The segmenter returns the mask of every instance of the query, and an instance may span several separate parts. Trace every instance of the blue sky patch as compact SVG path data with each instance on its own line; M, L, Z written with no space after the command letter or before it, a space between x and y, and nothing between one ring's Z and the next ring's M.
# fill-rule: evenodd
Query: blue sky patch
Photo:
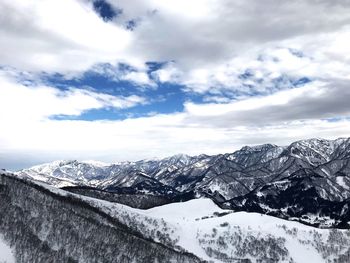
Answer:
M105 75L99 74L93 71L88 71L82 77L71 79L66 79L61 75L57 74L51 75L45 75L44 81L48 85L53 86L62 90L66 90L71 87L91 90L95 92L107 94L115 96L125 97L135 95L146 98L147 103L138 105L124 109L108 108L88 110L79 116L68 116L64 115L52 116L51 119L62 120L70 119L79 120L120 120L132 117L141 117L156 113L166 114L183 111L183 105L187 100L198 99L195 94L186 94L183 90L184 86L168 83L164 83L156 89L152 88L148 88L140 89L140 86L129 81L115 80ZM153 62L148 64L149 68L148 73L151 78L151 73L161 67L164 64ZM121 67L123 71L132 71L133 69L123 64Z
M98 13L101 18L106 21L109 21L116 17L118 14L122 13L122 10L116 10L107 2L103 0L97 0L93 2L93 4L94 10Z

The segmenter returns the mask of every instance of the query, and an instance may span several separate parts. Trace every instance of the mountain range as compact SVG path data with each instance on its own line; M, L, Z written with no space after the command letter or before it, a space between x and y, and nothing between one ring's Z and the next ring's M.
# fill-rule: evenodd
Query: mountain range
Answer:
M257 212L291 220L295 220L312 226L345 228L349 228L350 214L349 204L350 196L350 138L343 138L332 140L317 139L300 140L287 146L268 144L256 146L246 146L235 152L210 156L208 155L190 156L181 154L162 159L146 160L108 164L91 161L80 161L74 160L60 161L44 164L21 170L15 173L20 178L25 178L43 182L72 192L125 204L137 208L149 208L163 204L203 197L209 198L222 208L237 211Z

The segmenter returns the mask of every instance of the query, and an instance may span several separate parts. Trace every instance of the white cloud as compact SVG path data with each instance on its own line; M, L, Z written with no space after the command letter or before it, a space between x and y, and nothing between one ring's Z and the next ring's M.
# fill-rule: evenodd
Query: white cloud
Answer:
M350 33L350 28L345 28L340 32L329 34L326 36L309 38L303 38L303 47L296 50L287 47L295 46L295 40L281 43L285 47L273 47L256 49L242 54L229 60L224 64L206 67L206 65L199 68L193 68L187 71L183 71L174 63L171 64L153 73L157 77L160 82L172 82L181 84L185 86L187 90L198 93L210 93L217 94L223 91L230 91L234 92L236 96L241 94L270 94L283 89L288 89L294 86L293 82L306 77L312 80L325 80L337 78L346 79L350 80L350 76L347 66L350 60L349 56L350 52L350 44L345 47L343 43L349 43L348 39L342 39ZM250 76L242 79L242 75L248 71ZM316 45L319 44L317 49L308 48ZM342 48L336 48L339 44Z
M104 22L93 9L91 1L82 1L67 0L57 1L51 0L35 1L5 0L0 3L1 10L0 43L2 47L0 54L1 63L21 70L59 72L67 75L88 70L95 64L108 63L115 65L119 62L131 64L140 71L124 77L142 85L155 85L147 78L145 62L150 61L168 62L173 60L173 65L158 73L159 81L174 81L188 86L196 92L203 92L213 88L235 88L238 76L249 65L254 66L258 55L269 55L274 52L281 57L281 63L271 63L265 70L272 69L269 75L294 72L292 67L305 68L305 74L323 76L315 70L321 64L325 64L323 72L330 74L347 74L344 67L349 60L349 49L348 40L350 16L350 3L346 1L323 1L315 0L297 1L255 0L247 2L243 0L234 1L203 0L181 1L159 0L107 1L123 12L111 22ZM281 48L293 47L307 54L309 61L284 54ZM133 19L137 21L137 26L132 32L125 29L126 22ZM257 70L256 74L263 73Z
M91 5L81 1L67 0L56 1L52 0L37 1L33 0L24 1L16 0L5 0L0 3L2 14L0 20L0 43L1 47L0 54L1 63L24 70L68 73L88 70L92 65L102 62L112 62L119 61L125 58L125 50L132 40L131 34L120 26L104 22L94 11Z
M11 158L16 157L17 165L27 162L38 163L62 158L87 159L92 159L110 162L125 160L135 160L145 158L150 158L155 156L162 157L178 153L198 154L203 153L213 154L233 151L247 144L257 144L270 142L285 145L295 140L316 137L332 138L349 136L350 128L350 122L346 120L331 122L318 120L296 121L260 127L238 126L229 128L223 127L206 127L183 123L183 115L158 116L118 121L96 121L92 122L82 121L60 121L50 120L32 123L29 127L18 122L16 129L12 129L8 134L3 132L0 142L1 148L2 162L6 163ZM26 154L26 159L22 156Z
M123 0L119 1L109 0L112 4L124 10L117 22L126 21L137 17L139 22L133 33L136 45L131 45L132 53L144 61L173 61L171 66L166 67L155 74L161 82L175 82L187 86L189 90L201 93L225 89L250 91L238 77L250 66L256 75L266 79L261 88L258 84L252 91L270 93L279 89L271 89L269 81L284 74L294 77L307 76L318 78L327 76L338 77L349 76L345 69L349 59L348 55L342 56L350 53L348 42L350 15L350 3L346 1L336 1L331 4L327 1L310 0L302 1L277 1L273 0L263 1L225 1L208 0L202 1L177 1L139 0L132 3ZM308 55L302 58L289 54L288 48L293 48ZM260 55L278 57L280 61L272 60L262 62L256 61Z
M157 79L159 81L164 83L165 82L180 82L181 75L184 74L178 70L175 65L175 63L167 63L167 64L158 70L152 72L153 77Z
M122 76L121 77L122 80L125 80L130 81L136 84L136 85L147 86L155 87L156 85L149 77L147 73L143 72L139 72L131 71L133 72L129 72Z
M126 68L126 69L119 65L117 66L113 66L109 64L108 65L104 64L96 65L90 70L95 73L96 73L116 82L123 81L127 81L131 82L142 90L146 88L156 88L157 84L150 78L146 71L146 68L142 68L138 69L134 68Z
M99 93L91 90L71 88L65 90L61 90L53 87L41 85L35 86L26 86L18 83L12 78L8 77L6 73L0 71L0 121L10 129L12 124L21 123L30 123L44 120L52 116L59 115L79 116L84 112L93 109L100 109L109 107L118 109L129 108L139 104L144 104L147 102L145 98L134 95L125 97L121 96L114 96L107 94Z

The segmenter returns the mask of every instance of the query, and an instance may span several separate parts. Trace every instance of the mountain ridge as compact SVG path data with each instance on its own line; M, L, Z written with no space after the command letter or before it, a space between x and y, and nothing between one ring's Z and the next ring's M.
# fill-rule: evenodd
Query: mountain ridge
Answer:
M86 186L116 194L135 194L161 197L167 200L187 200L198 197L208 197L223 207L227 207L231 209L271 214L283 218L295 218L295 215L305 223L326 227L331 226L348 227L350 219L350 213L347 207L350 197L350 138L342 138L330 140L314 138L294 142L287 146L279 146L271 144L265 144L257 146L246 146L235 152L210 156L206 155L191 156L185 155L177 155L163 159L132 162L126 162L104 166L76 161L59 161L34 167L16 172L17 176L42 181L57 187L71 187L71 192L76 187ZM289 193L290 200L277 202L273 195L289 197L285 192ZM322 203L324 208L316 211L306 203L311 202L316 206ZM332 204L339 210L332 214L329 208ZM301 198L304 192L312 193L312 198L307 197ZM312 220L319 216L320 220ZM86 190L87 194L94 192ZM325 222L325 217L331 217Z

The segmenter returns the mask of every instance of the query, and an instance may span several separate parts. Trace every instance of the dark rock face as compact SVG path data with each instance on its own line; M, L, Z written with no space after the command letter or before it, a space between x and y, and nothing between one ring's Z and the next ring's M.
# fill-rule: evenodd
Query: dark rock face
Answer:
M222 206L235 210L239 210L262 213L271 215L286 219L292 219L312 226L321 227L349 228L350 216L350 212L349 208L350 200L346 199L341 201L327 199L322 197L325 190L319 187L318 181L324 179L310 170L300 170L281 181L268 184L258 188L246 195L237 197L222 203Z
M20 263L37 262L69 263L78 262L180 262L201 262L194 256L187 253L176 251L170 248L143 237L141 233L136 232L94 207L68 193L64 197L33 183L4 174L0 176L0 232L11 247L15 249L16 262Z
M28 178L36 178L56 186L64 185L68 182L77 186L86 186L120 195L125 194L155 196L166 202L198 197L202 196L209 197L223 207L240 210L267 213L284 218L296 220L322 227L348 227L349 216L350 182L350 139L325 140L321 139L312 139L295 142L285 147L268 144L253 147L247 146L233 153L212 156L202 155L192 157L184 155L179 155L159 160L148 160L131 163L127 162L113 165L101 166L75 161L62 161L36 167L18 172L18 176ZM152 201L150 205L135 202L134 206L139 208L157 206L153 198L145 197Z

